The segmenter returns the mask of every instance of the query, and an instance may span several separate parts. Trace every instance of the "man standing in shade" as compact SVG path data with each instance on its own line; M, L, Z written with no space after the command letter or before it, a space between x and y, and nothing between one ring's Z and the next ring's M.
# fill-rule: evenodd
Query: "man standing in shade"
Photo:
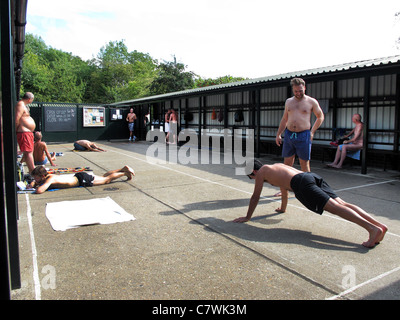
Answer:
M25 160L30 174L35 167L34 164L33 149L34 151L34 132L36 125L34 119L30 115L29 109L27 106L33 102L34 96L31 92L27 92L22 98L15 106L15 125L17 137L18 144L20 149L23 153L23 158L22 156L21 163Z
M128 114L126 118L126 121L128 121L128 125L130 133L129 141L134 141L136 140L136 136L134 134L134 123L137 118L136 114L134 113L133 108L130 108L130 112Z

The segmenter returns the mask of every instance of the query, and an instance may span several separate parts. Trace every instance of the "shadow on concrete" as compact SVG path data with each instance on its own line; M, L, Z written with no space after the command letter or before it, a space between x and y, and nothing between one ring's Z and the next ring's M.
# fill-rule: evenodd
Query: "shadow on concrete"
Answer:
M318 249L342 251L351 251L357 253L364 254L370 251L366 248L362 247L359 243L355 243L323 236L313 234L312 232L294 229L276 228L262 228L249 224L237 224L231 221L227 221L213 217L194 219L191 223L197 223L203 225L207 231L214 232L225 235L230 238L232 236L243 240L255 242L281 243L295 244ZM259 216L257 220L274 217L281 214L275 213L269 215Z

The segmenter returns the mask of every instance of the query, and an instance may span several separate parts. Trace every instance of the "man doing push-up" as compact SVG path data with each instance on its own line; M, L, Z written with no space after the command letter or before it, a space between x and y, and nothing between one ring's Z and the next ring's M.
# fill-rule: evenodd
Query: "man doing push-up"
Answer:
M251 198L246 217L241 217L234 220L234 222L246 222L250 220L258 203L264 182L267 182L274 186L280 187L281 191L281 207L275 210L282 213L286 211L289 191L293 191L298 200L311 211L321 214L325 210L344 219L357 224L369 232L369 240L361 244L370 249L383 240L385 234L388 229L385 225L376 220L359 207L353 204L348 203L338 197L324 180L316 174L311 172L303 172L289 166L283 164L263 165L257 160L255 160L253 172L249 176L250 179L255 179L255 186L253 194Z

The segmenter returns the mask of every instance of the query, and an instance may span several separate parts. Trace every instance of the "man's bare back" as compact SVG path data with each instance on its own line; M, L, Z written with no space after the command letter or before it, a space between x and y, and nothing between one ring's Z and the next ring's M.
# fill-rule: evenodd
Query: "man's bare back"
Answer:
M75 141L75 143L85 148L89 151L93 151L100 152L100 151L105 152L106 150L100 148L94 143L88 140L77 140L79 141Z
M354 138L348 141L345 141L345 143L349 143L350 142L354 144L354 145L361 146L363 145L363 123L359 122L360 123L357 123L355 128L354 129Z
M37 141L36 143L35 141L34 149L33 153L35 162L42 162L45 160L46 154L45 154L47 147L46 143L45 143L41 141Z
M53 188L66 188L77 187L79 184L78 180L76 177L69 175L63 175L49 174L46 179L45 183L52 187Z
M35 142L33 154L36 162L40 162L44 161L45 157L45 153L44 143L40 141L41 142L37 141L38 142Z
M260 174L265 182L267 182L272 185L291 191L290 182L293 176L303 172L293 167L288 166L282 163L277 163L272 165L265 165L258 171L257 176Z
M175 110L172 110L171 114L170 115L169 121L172 122L177 122L178 118L177 120L177 114Z

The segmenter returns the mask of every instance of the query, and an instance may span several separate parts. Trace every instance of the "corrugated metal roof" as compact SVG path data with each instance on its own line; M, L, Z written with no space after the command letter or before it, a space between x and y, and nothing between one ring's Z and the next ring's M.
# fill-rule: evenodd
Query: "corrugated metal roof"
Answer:
M300 77L343 71L354 69L359 69L369 67L399 63L400 61L400 55L366 60L325 67L311 69L286 73L264 77L245 80L229 83L205 87L201 88L191 89L159 95L152 96L115 103L110 105L118 105L139 102L143 102L149 100L155 100L164 99L170 97L176 97L184 95L193 94L200 92L211 91L243 86L258 84L279 80L290 79L296 77Z

